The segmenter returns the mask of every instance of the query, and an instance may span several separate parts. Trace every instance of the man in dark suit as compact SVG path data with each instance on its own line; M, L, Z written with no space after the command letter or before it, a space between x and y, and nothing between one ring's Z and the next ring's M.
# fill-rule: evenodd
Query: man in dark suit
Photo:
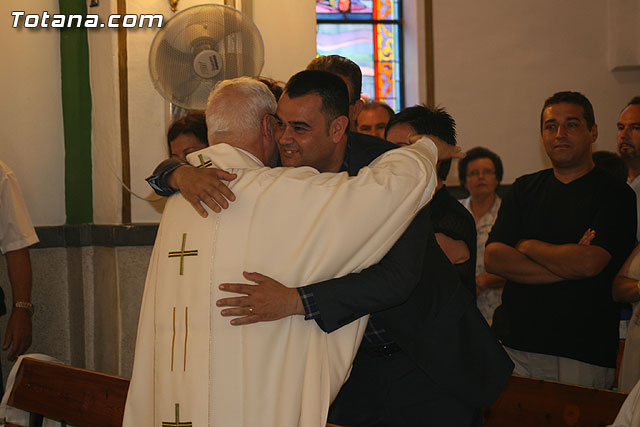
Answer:
M257 272L245 275L257 285L225 284L227 290L248 295L220 300L217 305L235 307L221 311L225 316L242 316L231 321L237 325L277 319L287 315L302 314L309 320L315 320L324 331L331 332L366 314L373 313L349 378L330 409L329 421L343 425L454 425L480 425L480 409L496 399L510 375L512 364L494 337L475 306L472 294L463 288L454 268L436 242L427 207L416 218L401 238L380 263L361 272L303 287L293 290ZM289 82L276 113L280 129L276 135L283 166L311 166L321 171L345 171L353 175L380 154L395 147L385 141L353 133L329 151L308 148L320 143L309 135L320 128L295 131L301 123L305 127L311 120L303 116L304 97L308 93Z

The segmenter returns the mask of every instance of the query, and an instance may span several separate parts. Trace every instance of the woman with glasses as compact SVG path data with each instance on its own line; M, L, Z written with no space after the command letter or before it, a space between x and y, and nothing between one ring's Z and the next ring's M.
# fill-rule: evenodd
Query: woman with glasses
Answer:
M493 152L483 147L477 147L468 151L465 157L458 162L458 174L461 186L468 190L470 197L459 201L472 213L476 224L477 236L476 281L477 305L488 323L491 324L494 310L500 305L502 290L505 280L501 277L486 272L484 266L484 255L485 245L490 231L497 217L501 201L500 197L496 194L496 190L503 176L503 167L500 157Z

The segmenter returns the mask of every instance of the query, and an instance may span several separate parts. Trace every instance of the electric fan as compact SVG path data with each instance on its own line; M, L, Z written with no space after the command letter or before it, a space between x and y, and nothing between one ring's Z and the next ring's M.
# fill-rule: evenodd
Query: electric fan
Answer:
M158 31L152 42L149 57L149 66L152 82L160 94L171 103L188 110L205 110L208 95L218 81L243 76L258 76L264 63L264 45L260 34L254 23L245 15L232 7L215 4L205 4L191 7L179 12Z

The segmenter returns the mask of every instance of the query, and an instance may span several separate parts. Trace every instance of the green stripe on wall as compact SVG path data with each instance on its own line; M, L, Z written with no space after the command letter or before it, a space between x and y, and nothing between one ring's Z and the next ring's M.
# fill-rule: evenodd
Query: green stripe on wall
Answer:
M89 58L87 33L85 28L61 28L60 33L63 119L65 143L65 199L67 224L91 223L93 220L92 191L91 123L91 104ZM87 15L86 0L59 0L60 14L68 15L75 14Z

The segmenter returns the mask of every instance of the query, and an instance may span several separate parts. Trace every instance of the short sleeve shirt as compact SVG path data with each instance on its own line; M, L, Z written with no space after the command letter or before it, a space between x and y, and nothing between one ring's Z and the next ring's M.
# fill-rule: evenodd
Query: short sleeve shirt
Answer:
M488 243L500 242L514 247L522 239L534 239L553 244L577 243L589 227L597 233L591 243L608 251L612 258L608 265L596 276L579 280L567 280L549 284L522 284L507 280L503 293L501 306L494 313L493 328L504 345L520 350L565 357L600 366L615 367L618 342L619 307L612 299L610 283L635 244L636 218L635 196L629 186L617 181L599 168L594 168L587 174L567 184L556 179L551 169L518 178L503 201L497 219L489 236Z
M0 162L0 250L4 253L27 247L38 242L38 239L34 229L29 215L23 200L21 191L16 178L14 174L4 163Z
M24 248L34 244L39 241L32 224L27 210L22 197L22 194L15 175L4 163L0 162L0 252L4 253ZM4 294L0 288L0 314L6 313L6 308L4 304Z

